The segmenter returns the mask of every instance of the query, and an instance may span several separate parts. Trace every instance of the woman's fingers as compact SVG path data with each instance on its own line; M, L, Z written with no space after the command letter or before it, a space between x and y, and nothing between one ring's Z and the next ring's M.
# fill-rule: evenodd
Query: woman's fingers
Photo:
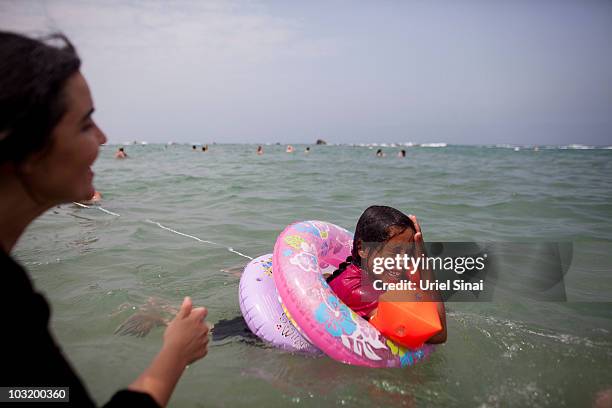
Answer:
M192 309L192 302L191 298L188 296L184 298L184 299L180 309L177 315L177 317L185 318L186 317L191 313Z
M206 317L208 312L206 308L204 307L200 307L192 309L190 316L191 316L196 320L203 321Z

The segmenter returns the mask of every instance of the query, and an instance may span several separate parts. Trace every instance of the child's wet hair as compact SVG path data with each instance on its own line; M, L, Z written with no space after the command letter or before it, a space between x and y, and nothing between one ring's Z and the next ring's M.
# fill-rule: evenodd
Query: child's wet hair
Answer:
M356 225L353 243L352 253L327 280L329 282L343 272L350 263L355 265L361 267L362 261L359 251L363 245L374 245L378 246L382 245L396 234L401 233L409 228L416 232L414 224L410 218L400 211L394 208L386 206L370 206L361 215Z
M411 219L406 215L400 211L394 208L386 206L370 206L363 212L358 221L355 229L354 242L351 257L351 262L358 266L362 263L359 253L360 246L365 243L372 244L382 244L396 234L403 232L406 228L410 228L415 232L415 226ZM393 229L397 229L393 235L392 231Z

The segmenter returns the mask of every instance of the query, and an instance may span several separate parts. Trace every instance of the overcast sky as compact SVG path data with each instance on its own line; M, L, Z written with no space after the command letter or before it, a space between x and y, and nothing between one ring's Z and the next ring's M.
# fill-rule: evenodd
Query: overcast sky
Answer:
M143 140L150 142L312 142L319 137L335 143L379 142L442 142L466 144L612 144L612 1L341 1L321 2L299 1L12 1L0 0L0 28L35 34L61 29L75 44L83 60L83 70L92 90L97 111L95 117L112 142Z

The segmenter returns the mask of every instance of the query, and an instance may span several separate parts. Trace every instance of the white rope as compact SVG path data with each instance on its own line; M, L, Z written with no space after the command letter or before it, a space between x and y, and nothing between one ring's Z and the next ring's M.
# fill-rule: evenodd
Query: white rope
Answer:
M225 248L227 249L231 252L243 257L247 258L248 259L253 260L254 258L236 251L232 248L230 247Z
M209 241L203 240L197 237L177 231L167 227L157 222L148 219L144 221L155 224L161 228L167 230L176 234L190 238L195 240L199 242L212 244L215 245L219 245L219 244Z
M120 217L120 215L118 214L105 209L103 207L99 206L89 206L81 203L75 202L72 203L83 208L94 208L104 212L108 214L113 216Z
M163 229L179 235L193 239L199 242L204 243L215 245L223 247L229 251L245 258L252 260L253 258L249 256L235 250L231 247L224 247L223 245L211 241L203 240L195 236L180 232L165 226L158 222L148 219L144 222L146 222L154 224ZM76 202L72 202L76 205L80 207L89 209L94 208L102 211L108 214L113 216L120 217L120 214L115 213L107 210L99 206L90 206Z
M223 247L223 245L210 241L200 239L200 238L174 230L161 224L161 223L148 219L147 218L146 222L152 223L158 226L163 229L174 233L183 236L193 239L199 242L211 244L216 245ZM241 253L237 251L230 247L224 247L229 251L238 255L246 258L252 260L253 258L247 255Z

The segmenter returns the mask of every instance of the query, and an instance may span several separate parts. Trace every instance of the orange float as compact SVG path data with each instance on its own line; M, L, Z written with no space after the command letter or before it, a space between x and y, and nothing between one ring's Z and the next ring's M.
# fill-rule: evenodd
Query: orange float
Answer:
M442 325L438 313L437 306L437 302L409 301L392 301L380 300L378 306L376 313L370 319L370 323L382 334L386 337L403 346L410 348L416 348L422 346L424 342L442 330Z

